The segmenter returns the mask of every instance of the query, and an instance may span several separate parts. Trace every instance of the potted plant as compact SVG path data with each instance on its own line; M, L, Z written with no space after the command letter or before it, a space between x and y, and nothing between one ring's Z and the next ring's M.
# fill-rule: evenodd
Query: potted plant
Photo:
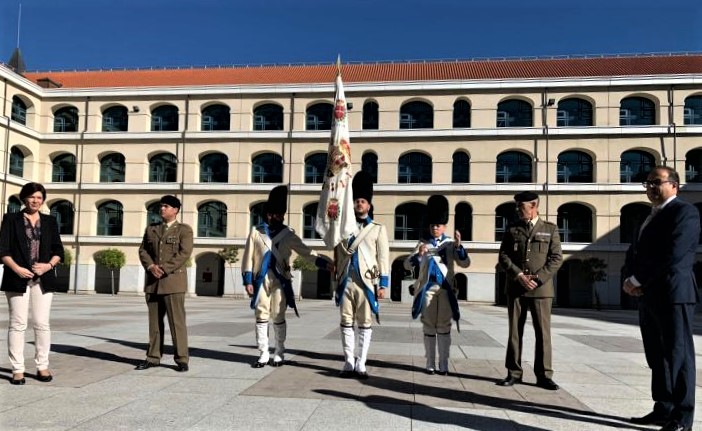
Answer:
M115 295L114 276L114 271L119 270L126 265L126 258L125 253L120 250L112 248L107 249L96 252L94 256L96 263L105 267L110 270L111 276L111 294Z

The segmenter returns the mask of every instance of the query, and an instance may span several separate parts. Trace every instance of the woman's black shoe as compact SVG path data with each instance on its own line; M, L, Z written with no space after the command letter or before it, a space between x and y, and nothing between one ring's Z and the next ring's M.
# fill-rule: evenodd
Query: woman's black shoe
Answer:
M24 385L26 382L25 378L23 377L19 379L15 379L13 374L12 380L11 378L10 383L13 385Z
M53 376L52 374L44 375L40 374L37 370L36 378L38 381L43 382L50 382L53 380Z

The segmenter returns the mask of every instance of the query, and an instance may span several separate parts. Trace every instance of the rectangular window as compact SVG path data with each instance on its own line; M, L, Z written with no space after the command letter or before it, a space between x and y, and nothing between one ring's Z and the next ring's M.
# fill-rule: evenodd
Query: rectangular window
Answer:
M497 111L497 127L509 127L511 124L511 117L510 117L508 112L504 111Z
M569 126L570 118L567 111L563 110L558 110L557 113L557 126L560 127L565 127Z
M212 117L207 115L202 117L202 130L205 131L210 131L214 130L214 121Z
M415 125L415 123L414 119L411 114L407 113L401 113L400 116L400 129L413 129Z

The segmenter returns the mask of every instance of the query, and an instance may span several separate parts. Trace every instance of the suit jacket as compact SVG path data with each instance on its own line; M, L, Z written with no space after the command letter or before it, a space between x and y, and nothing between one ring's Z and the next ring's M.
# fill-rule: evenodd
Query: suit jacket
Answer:
M520 220L509 227L503 237L498 258L500 267L507 272L507 294L512 297L522 296L533 297L554 297L553 277L561 266L563 261L560 239L557 226L553 223L546 221L539 217L530 235L524 222ZM517 280L518 274L522 272L537 276L543 284L535 289L528 292Z
M669 304L696 303L698 299L697 285L693 271L700 232L699 213L695 207L679 198L675 198L656 214L635 239L627 252L625 267L625 277L633 276L642 284L643 294L642 300L655 304L665 303Z
M429 269L428 258L433 258L439 266L445 275L445 279L454 290L455 294L455 264L463 268L469 267L471 260L466 250L464 259L460 258L453 239L444 235L434 246L430 239L425 238L419 241L415 247L414 251L405 259L404 264L405 269L412 271L415 266L419 266L419 271L417 279L414 284L414 295L422 294L422 290L429 278ZM418 254L420 247L425 244L429 246L429 252L419 261ZM441 258L436 253L440 250L444 250L446 259L445 265Z
M370 229L356 249L358 256L359 269L361 277L366 287L372 290L374 282L379 283L379 287L383 288L387 287L387 283L389 271L389 248L386 230L382 224L373 221L364 229ZM346 247L340 243L334 248L335 256L335 261L337 265L337 278L346 268L339 266L347 257ZM367 274L369 270L373 272L374 265L379 272L381 279L373 281Z
M17 264L25 268L31 269L30 253L27 242L24 224L24 212L10 213L5 215L0 228L0 258L7 256L11 257ZM48 263L53 256L59 256L63 261L64 251L56 220L52 215L40 214L41 235L40 240L39 263ZM1 291L26 292L28 279L21 278L13 271L6 266L3 275ZM40 277L43 292L53 292L56 288L56 271L48 271Z
M152 264L159 265L164 269L165 275L159 279L153 276L151 272L147 270L144 291L146 293L169 294L187 292L187 273L185 265L193 252L193 232L190 226L176 221L164 232L165 223L158 223L152 224L146 228L142 242L139 249L139 255L142 266L146 269Z

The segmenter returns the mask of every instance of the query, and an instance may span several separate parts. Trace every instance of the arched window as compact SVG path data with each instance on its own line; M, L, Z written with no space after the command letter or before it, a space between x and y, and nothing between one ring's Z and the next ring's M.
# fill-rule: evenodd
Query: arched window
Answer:
M453 106L453 128L471 128L471 117L470 104L465 100L457 100Z
M412 101L401 106L400 113L400 119L399 121L400 129L416 129L433 128L433 110L432 106L425 102L419 101Z
M371 152L367 152L362 155L362 159L361 170L365 172L370 176L373 183L377 183L378 165L378 157L375 153Z
M422 235L428 228L425 221L426 205L421 203L416 203L415 202L398 205L395 210L395 227L394 240L419 240Z
M19 199L19 198L15 196L11 196L8 200L8 213L15 213L20 211L23 204L22 203Z
M578 98L569 98L559 101L557 108L557 127L582 126L593 126L593 111L592 104L586 100Z
M640 183L646 180L649 173L655 166L655 160L653 156L645 151L637 150L633 150L622 153L620 164L620 183Z
M76 132L78 123L78 112L77 108L70 106L58 109L54 114L54 132Z
M457 204L455 208L455 229L461 233L461 241L472 241L472 208L469 203L462 202Z
M631 126L652 125L656 125L656 110L654 102L648 99L641 97L630 97L622 99L620 106L620 126Z
M102 157L100 160L100 182L112 183L113 182L125 182L125 158L122 154L116 153L112 153Z
M518 218L516 210L516 206L514 202L508 202L498 206L495 211L495 242L501 242L505 233L510 225L516 222Z
M584 205L573 203L561 205L558 210L557 223L562 242L592 242L592 213L590 209Z
M9 173L16 176L21 177L23 176L25 155L24 155L23 151L16 146L12 146L10 153L10 162Z
M55 157L52 162L52 182L76 182L76 159L74 155L65 153L67 154L62 154Z
M398 163L398 183L432 183L432 161L429 155L417 152L411 152L399 157Z
M685 165L685 174L686 182L691 183L697 183L702 182L702 149L695 149L690 151L686 154Z
M163 220L160 214L160 209L161 205L159 200L148 205L147 210L147 221L146 219L147 226L152 224L159 223Z
M685 98L685 106L683 109L683 123L692 125L693 124L702 124L702 96L691 96Z
M283 161L280 155L272 153L264 153L256 156L252 159L252 183L282 183L282 177Z
M367 101L363 106L362 130L377 130L379 127L379 104L373 101Z
M202 157L200 161L200 182L207 183L228 183L228 159L226 155L221 153L211 153Z
M587 154L581 151L566 151L559 154L557 166L557 183L593 183L593 165L592 158Z
M149 180L151 182L176 182L177 174L177 161L174 155L167 153L160 153L151 157L149 161L149 173L150 171Z
M264 212L265 210L265 202L260 202L255 204L250 207L250 228L261 225L266 221Z
M524 153L515 151L508 151L497 156L496 171L496 183L527 183L532 182L532 160L530 156Z
M329 103L317 103L307 107L306 118L306 130L330 130L333 111L333 105Z
M640 227L651 211L651 206L643 203L631 203L622 207L620 215L620 243L632 243L638 234Z
M123 207L121 203L117 201L109 201L102 204L98 207L97 235L106 236L121 236L123 228Z
M278 131L283 130L283 124L284 118L283 109L281 106L274 104L265 104L254 109L254 131L263 131L267 130L274 131Z
M12 96L11 120L26 126L27 106L18 96Z
M103 111L102 132L124 132L128 131L128 111L126 107L122 106L114 106Z
M533 110L530 104L521 100L511 99L499 103L497 109L497 115L496 124L498 128L505 127L532 127L533 123Z
M318 203L307 204L303 209L303 239L321 239L321 236L315 231L316 218L318 207Z
M177 107L170 105L163 105L152 110L151 117L151 131L178 131L179 126L178 111Z
M316 153L305 158L305 183L323 183L325 176L327 158L327 154L323 153Z
M50 213L56 220L59 230L59 234L64 235L72 235L73 231L74 209L72 203L66 200L60 200L51 205L50 209Z
M211 201L198 206L198 237L226 237L227 219L227 208L224 203L216 201Z
M226 131L230 130L230 107L222 104L215 104L205 107L202 111L202 118L201 131Z
M452 172L452 183L468 183L470 174L470 160L468 154L462 151L457 151L453 153Z

